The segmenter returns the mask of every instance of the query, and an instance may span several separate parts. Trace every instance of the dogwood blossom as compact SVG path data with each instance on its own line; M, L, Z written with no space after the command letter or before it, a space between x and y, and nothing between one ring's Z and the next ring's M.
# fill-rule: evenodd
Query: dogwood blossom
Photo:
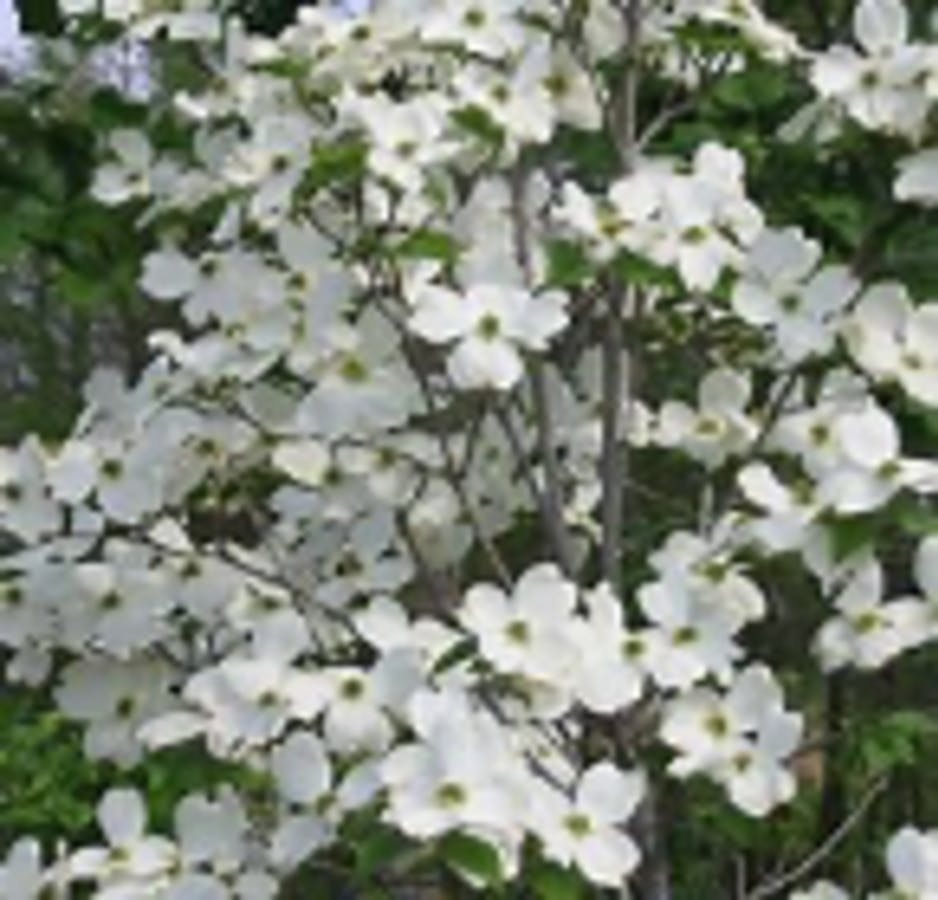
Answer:
M447 358L447 367L455 383L462 388L508 390L521 379L524 369L522 353L526 351L541 352L547 349L550 339L563 329L567 321L562 295L555 293L534 296L521 289L482 284L472 287L464 296L441 287L423 286L413 298L414 313L408 325L413 332L431 343L453 346Z
M834 601L839 616L825 623L818 635L817 646L826 668L831 669L850 664L863 668L878 668L910 647L915 646L927 637L925 606L921 601L911 598L883 602L883 575L881 567L875 559L861 564Z
M544 843L545 856L565 865L574 864L596 883L609 886L621 885L624 878L636 868L640 859L637 847L619 828L634 812L642 796L644 785L643 777L636 773L624 774L609 763L599 763L586 770L578 782L573 799L569 799L553 792L546 792L536 800L535 826Z
M770 329L779 351L785 362L796 362L810 355L828 352L834 343L838 318L857 289L857 284L844 267L819 267L821 245L807 239L796 230L765 231L752 247L733 294L733 309L747 322Z
M794 777L784 766L784 762L796 747L802 730L802 716L785 710L780 689L767 667L756 665L743 670L723 696L708 688L698 688L674 700L668 707L662 726L662 739L681 753L670 765L671 771L681 777L703 772L725 785L734 804L751 815L762 816L794 795L795 787Z

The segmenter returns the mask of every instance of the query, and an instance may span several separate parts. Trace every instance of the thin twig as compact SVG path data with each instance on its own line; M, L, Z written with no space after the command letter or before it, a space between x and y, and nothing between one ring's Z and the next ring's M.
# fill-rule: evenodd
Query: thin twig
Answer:
M836 850L861 820L889 783L888 776L882 776L873 783L863 796L853 812L843 820L839 826L813 851L800 862L786 872L757 886L746 895L746 900L763 900L791 886L809 874Z
M562 470L556 448L556 432L545 366L541 359L533 358L529 367L532 391L532 400L539 453L543 462L544 482L538 505L547 532L553 544L560 566L567 575L575 574L576 563L571 534L564 514ZM512 219L516 259L528 289L533 286L529 225L526 206L526 171L519 163L512 172L510 180L511 202L510 210Z

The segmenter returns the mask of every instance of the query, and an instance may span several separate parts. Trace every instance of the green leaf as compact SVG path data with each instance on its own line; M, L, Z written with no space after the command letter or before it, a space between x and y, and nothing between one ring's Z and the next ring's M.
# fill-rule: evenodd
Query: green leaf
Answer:
M680 288L680 283L675 273L670 270L659 266L648 260L634 254L622 252L611 262L611 270L618 275L624 283L659 288L672 291Z
M471 106L456 111L451 114L451 118L456 125L474 134L485 142L496 146L500 145L503 139L503 131L485 110L476 106Z
M455 262L459 254L459 248L452 236L444 232L427 229L422 229L411 234L398 245L395 251L397 255L409 258L430 259L438 260L447 263Z
M431 673L437 675L452 669L465 660L472 658L477 649L475 638L467 638L457 642L448 648L436 662Z
M857 730L856 747L863 762L869 770L879 772L900 766L911 766L920 762L928 749L928 739L938 734L938 724L933 717L916 710L901 710L885 715Z
M895 512L896 521L903 532L913 537L922 537L938 533L938 512L921 498L904 497L892 504L890 508Z
M65 268L59 275L57 279L57 286L62 295L68 303L76 309L91 310L97 307L103 299L102 292L102 280L81 272Z
M859 199L842 194L821 194L810 197L808 204L811 210L818 219L848 246L853 247L858 245L864 233L868 219L868 213Z
M553 864L546 863L539 866L531 875L532 886L538 900L580 900L585 897L585 887L582 877L572 870L561 868Z
M308 182L312 188L320 188L338 183L345 183L357 180L364 174L367 155L367 148L363 143L350 139L316 148L313 152L312 163L307 176Z
M55 36L60 32L62 23L59 13L57 0L16 0L16 7L21 30L27 34L39 34L49 36Z
M394 859L398 857L409 845L405 838L393 829L377 825L368 834L356 842L356 859L355 863L356 877L363 882L368 882L378 872Z
M861 515L844 518L832 518L825 522L832 545L833 556L836 562L844 561L856 552L872 543L875 537L877 521L876 517L868 515Z
M146 107L129 100L126 95L110 87L103 87L95 91L90 99L89 112L95 126L103 130L109 130L121 127L139 127L145 124L146 118Z
M589 279L593 273L593 268L588 257L583 248L572 242L559 240L550 244L548 248L548 270L547 281L549 285L559 287L569 287L577 285Z
M500 885L502 878L501 867L497 853L493 847L480 839L459 833L452 833L441 840L439 847L442 858L451 867L473 881L480 882L488 887Z

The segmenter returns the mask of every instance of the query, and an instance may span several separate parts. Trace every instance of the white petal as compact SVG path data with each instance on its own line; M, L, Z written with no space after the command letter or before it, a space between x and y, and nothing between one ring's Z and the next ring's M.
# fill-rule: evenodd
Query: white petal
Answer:
M938 600L938 535L931 535L922 541L917 550L915 560L915 573L917 582L927 596Z
M626 821L634 812L645 791L645 779L643 774L639 772L624 773L610 763L604 762L593 765L583 774L577 789L577 806L597 820L606 823L618 823Z
M702 409L718 411L735 411L742 410L746 405L749 399L751 387L748 378L729 369L722 368L710 371L700 384L699 391L700 405Z
M901 47L906 41L909 29L909 18L907 9L901 0L860 0L854 12L853 24L856 37L865 49L872 53L892 50Z
M151 296L158 299L176 299L193 290L198 278L198 270L196 264L174 247L168 247L148 255L144 261L144 268L140 283L144 291Z
M330 789L332 776L331 766L324 747L321 742L315 735L305 732L295 732L271 754L271 769L282 797L292 802L300 804L312 804Z
M416 334L433 343L446 343L468 332L475 324L475 311L465 298L455 292L432 286L424 286L418 295L416 309L407 326Z
M897 458L899 451L899 439L898 430L892 417L877 406L870 406L861 412L855 413L848 413L840 417L836 424L837 433L844 453L850 460L868 469L876 469L882 465Z
M274 465L301 483L310 486L316 487L321 485L324 476L330 465L330 455L325 445L317 441L310 440L279 444L274 451L272 458Z
M118 847L125 846L139 839L144 833L146 814L142 799L137 791L130 789L113 789L108 792L99 804L97 814L99 823L111 846Z
M588 837L576 847L576 862L589 879L599 884L611 887L620 886L627 875L634 871L641 859L635 843L625 835L610 830Z
M473 335L460 342L448 359L448 370L458 386L468 389L492 388L506 390L514 386L522 377L524 370L521 358L516 350L509 343L498 339L490 340Z

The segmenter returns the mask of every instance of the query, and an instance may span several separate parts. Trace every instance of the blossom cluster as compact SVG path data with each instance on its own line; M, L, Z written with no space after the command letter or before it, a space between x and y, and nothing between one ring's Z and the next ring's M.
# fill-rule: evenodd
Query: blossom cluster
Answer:
M938 637L938 539L930 535L905 548L917 588L870 538L842 552L842 527L938 492L938 464L907 439L899 404L938 405L937 303L865 274L796 225L775 224L753 197L743 152L712 139L686 154L655 152L653 140L629 140L608 183L545 150L617 127L624 97L641 71L685 89L712 73L687 73L684 45L698 28L730 29L739 45L725 64L731 72L756 53L768 64L801 66L820 98L809 119L879 131L911 143L896 185L896 199L933 203L938 190L924 123L936 101L935 45L913 42L900 0L859 0L854 23L858 47L808 51L750 2L654 4L639 23L610 0L567 5L538 0L380 0L358 14L329 5L305 8L277 38L255 37L205 3L68 2L67 14L194 44L214 69L210 84L175 93L172 112L185 137L166 145L142 130L119 128L108 136L92 191L101 204L130 206L155 243L141 263L139 289L161 312L148 366L133 380L101 369L85 387L85 407L68 437L55 447L32 437L0 452L0 640L8 680L50 688L62 713L82 726L87 757L129 767L166 747L184 746L228 763L240 776L179 801L172 836L147 832L144 798L121 786L102 797L97 815L107 846L64 849L48 866L29 838L16 845L0 874L0 895L32 899L48 886L82 884L106 899L263 900L345 842L363 820L433 852L455 833L491 849L502 878L522 877L533 857L576 870L600 887L623 888L649 846L637 814L654 802L659 779L707 778L743 814L763 818L797 795L792 763L809 729L750 637L774 626L778 597L768 567L779 557L800 561L819 623L812 644L821 669L874 669ZM744 351L704 352L700 366L657 385L642 383L636 335L659 341L672 319L730 329ZM615 502L634 479L625 457L673 466L689 489L654 495L669 512L633 537ZM904 896L931 897L934 838L906 830L889 847L890 872ZM471 885L484 888L484 873L454 866ZM800 896L837 898L837 887L822 885Z

